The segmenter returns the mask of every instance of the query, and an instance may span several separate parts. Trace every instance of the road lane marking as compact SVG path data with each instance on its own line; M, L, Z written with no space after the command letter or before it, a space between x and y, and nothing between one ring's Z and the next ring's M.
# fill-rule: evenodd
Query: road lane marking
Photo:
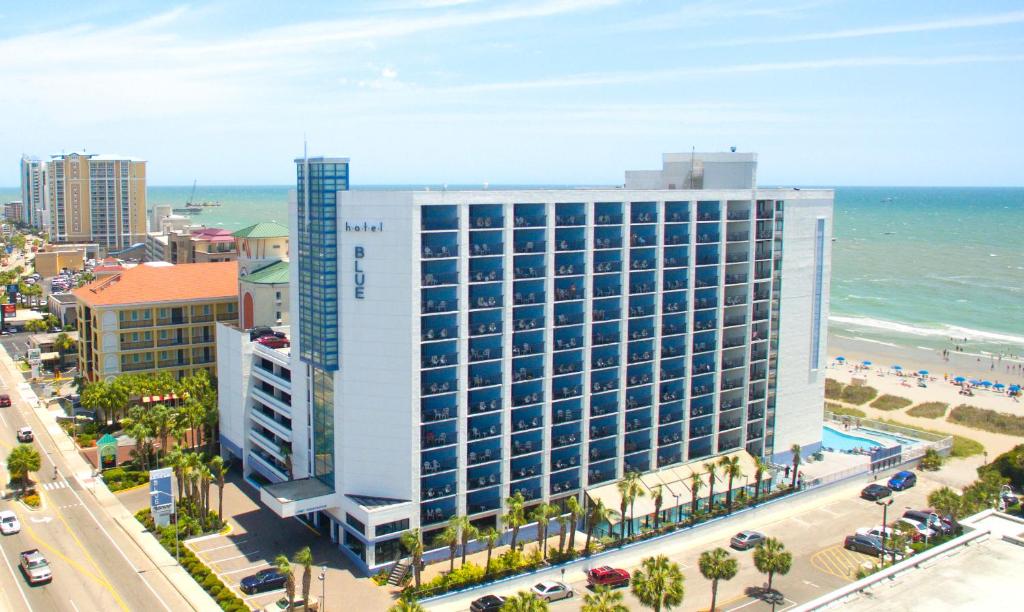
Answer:
M72 607L73 609L74 607L75 612L80 612L79 608L77 606L74 602L74 601L69 599L69 602Z
M11 574L12 578L25 605L27 610L32 611L32 607L28 600L23 588L20 578L16 574L6 554L0 554L3 558L5 563Z

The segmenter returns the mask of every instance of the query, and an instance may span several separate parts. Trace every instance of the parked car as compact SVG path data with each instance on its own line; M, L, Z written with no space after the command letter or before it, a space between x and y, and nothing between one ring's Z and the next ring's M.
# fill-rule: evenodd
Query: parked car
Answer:
M34 434L30 426L22 426L17 431L17 441L24 443L32 442L34 439Z
M31 549L20 553L19 558L19 565L28 582L33 585L53 580L52 579L52 572L47 560L38 549Z
M20 532L21 526L16 514L12 511L8 510L0 511L0 532L4 535L12 535Z
M916 474L910 471L900 471L890 478L887 484L889 488L895 491L902 491L911 488L916 485Z
M756 531L745 530L738 533L730 539L730 547L739 550L747 550L755 547L765 540L765 535Z
M919 534L921 538L914 537L915 541L918 541L922 538L930 538L935 536L937 532L929 528L925 523L909 518L900 518L896 525L903 525L909 528L912 534Z
M256 341L259 343L270 348L277 349L290 347L290 341L286 338L282 338L276 335L268 335L260 338Z
M876 526L871 528L861 528L856 531L856 535L868 535L880 539L893 537L894 531L891 527Z
M881 556L883 552L890 555L893 549L884 547L881 540L877 537L866 535L858 535L856 534L845 537L844 548L873 556Z
M9 394L0 394L0 407L10 407L12 404L11 399Z
M264 336L269 335L273 335L273 330L269 327L263 326L259 326L261 327L256 327L250 330L250 341L254 341Z
M601 586L606 586L612 588L617 588L629 585L631 577L629 572L623 569L615 568L608 566L602 566L590 570L587 574L587 579L588 585L595 588Z
M539 598L549 602L557 601L562 599L571 598L574 594L571 588L567 585L563 583L555 581L544 581L535 585L532 589L533 594Z
M505 602L506 598L498 595L486 595L471 602L470 610L473 612L496 612L501 609Z
M240 590L245 594L249 594L278 589L283 587L286 583L286 577L273 569L266 569L245 578L241 582L239 586Z
M289 605L287 597L282 597L276 601L267 605L263 608L263 612L281 612L299 610L303 610L305 602L300 596L295 599L289 607ZM314 612L319 611L319 599L311 596L307 610Z
M1006 507L1014 506L1019 502L1019 498L1010 491L1004 489L1000 494L1000 500L1004 503Z
M910 519L924 524L937 533L946 534L951 534L956 530L951 521L945 521L937 514L933 512L913 510L909 510L903 513L903 518Z
M892 490L889 487L875 483L873 483L864 488L861 492L861 497L866 500L875 501L883 498L888 497L892 494Z

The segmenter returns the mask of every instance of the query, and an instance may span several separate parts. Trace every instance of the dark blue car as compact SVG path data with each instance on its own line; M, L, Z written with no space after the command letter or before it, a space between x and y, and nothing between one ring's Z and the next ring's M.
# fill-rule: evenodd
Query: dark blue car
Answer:
M286 583L286 577L275 570L271 569L266 569L245 578L240 583L240 590L244 593L249 594L278 589L284 587Z
M916 476L913 472L907 471L900 471L891 477L887 484L889 488L896 491L901 491L913 487L916 483Z

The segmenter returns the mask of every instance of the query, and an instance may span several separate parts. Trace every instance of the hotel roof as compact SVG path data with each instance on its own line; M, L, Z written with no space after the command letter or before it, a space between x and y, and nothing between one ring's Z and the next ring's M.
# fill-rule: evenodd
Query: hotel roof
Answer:
M156 267L145 265L137 266L105 279L96 280L72 292L78 299L90 306L110 306L194 301L233 298L237 296L237 262L196 263Z
M239 238L265 238L288 237L288 228L280 224L272 222L261 222L236 231L233 236Z
M289 283L289 263L281 260L259 269L240 279L247 283L264 284L285 284Z

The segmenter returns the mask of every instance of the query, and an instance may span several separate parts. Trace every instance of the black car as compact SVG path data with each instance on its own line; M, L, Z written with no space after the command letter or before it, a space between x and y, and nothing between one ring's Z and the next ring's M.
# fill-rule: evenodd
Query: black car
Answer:
M874 536L868 535L856 534L845 537L844 548L873 556L880 556L884 551L887 555L892 553L892 549L884 547L880 539Z
M873 483L864 488L861 492L861 498L872 501L875 501L892 495L892 490L886 486L875 483Z
M495 612L501 609L505 602L505 598L501 596L491 595L487 595L473 601L470 608L471 612Z
M272 569L266 569L245 578L241 582L239 586L243 593L249 594L278 589L284 587L286 583L286 577L281 574L277 571Z

